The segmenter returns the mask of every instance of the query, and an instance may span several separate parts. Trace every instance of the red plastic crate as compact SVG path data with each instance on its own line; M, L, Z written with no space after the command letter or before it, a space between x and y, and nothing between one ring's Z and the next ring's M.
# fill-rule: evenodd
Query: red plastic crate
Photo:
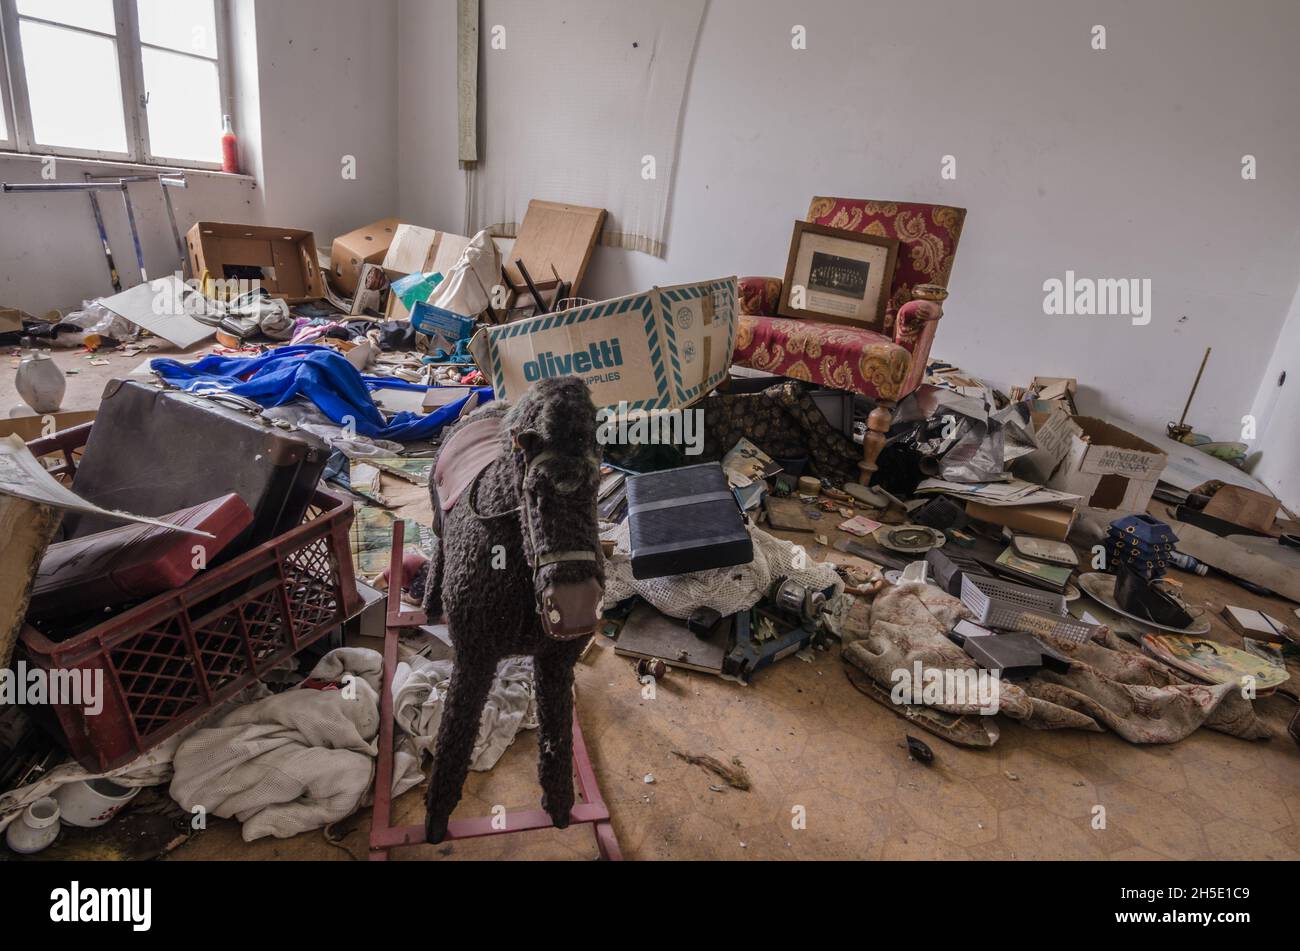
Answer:
M28 623L19 638L27 664L50 670L103 669L102 711L92 716L78 705L53 705L51 709L70 752L86 769L104 771L125 764L203 716L284 659L317 640L361 609L348 542L353 515L351 503L318 488L304 521L294 529L194 578L190 583L153 598L64 641L53 641ZM76 449L85 444L89 423L28 444L36 456L62 453L64 462L51 472L70 476L75 470Z

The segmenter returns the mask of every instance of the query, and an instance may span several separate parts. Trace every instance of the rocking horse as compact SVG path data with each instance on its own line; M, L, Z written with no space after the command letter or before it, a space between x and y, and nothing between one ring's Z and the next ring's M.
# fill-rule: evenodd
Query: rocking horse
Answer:
M571 765L574 665L598 623L604 576L596 510L599 475L595 408L586 385L575 376L543 380L511 406L493 402L457 423L437 456L430 488L438 546L428 567L424 608L431 619L445 613L455 653L453 673L436 741L426 805L427 841L442 842L465 781L485 702L500 659L515 655L533 655L540 726L539 781L543 791L542 807L558 829L568 826L575 799Z

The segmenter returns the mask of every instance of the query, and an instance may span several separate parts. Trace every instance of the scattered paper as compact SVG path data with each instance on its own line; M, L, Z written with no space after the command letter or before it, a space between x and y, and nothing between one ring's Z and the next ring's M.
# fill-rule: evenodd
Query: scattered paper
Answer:
M1023 480L1014 479L1008 482L986 483L958 483L933 478L924 480L917 488L916 494L941 493L952 495L959 498L978 501L991 506L1017 506L1077 501L1081 496L1062 491L1043 487Z
M845 521L838 525L838 529L860 537L864 537L871 534L883 524L863 516L859 515Z
M175 524L164 520L104 509L81 498L58 482L32 453L20 437L12 435L0 439L0 493L59 508L130 522L158 526L208 538L216 538L212 533Z

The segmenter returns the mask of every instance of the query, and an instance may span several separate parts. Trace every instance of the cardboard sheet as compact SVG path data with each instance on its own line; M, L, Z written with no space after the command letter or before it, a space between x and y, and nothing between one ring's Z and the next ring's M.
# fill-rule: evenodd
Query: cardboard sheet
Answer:
M1179 550L1223 572L1264 587L1285 598L1300 604L1300 572L1266 556L1249 550L1204 530L1170 518L1169 523L1179 540Z
M198 309L212 307L202 295L174 275L169 275L134 287L99 301L103 306L160 338L184 349L215 335L217 328L189 316Z
M1240 469L1184 443L1169 439L1164 433L1140 426L1132 426L1133 431L1167 454L1168 460L1159 480L1184 491L1190 491L1208 481L1216 480L1250 489L1254 491L1267 493L1268 489L1257 479Z
M505 268L512 284L521 288L525 283L514 262L521 258L535 282L553 280L552 266L561 280L570 284L570 296L576 296L606 218L605 209L534 200L529 203L513 246L513 256L506 259Z

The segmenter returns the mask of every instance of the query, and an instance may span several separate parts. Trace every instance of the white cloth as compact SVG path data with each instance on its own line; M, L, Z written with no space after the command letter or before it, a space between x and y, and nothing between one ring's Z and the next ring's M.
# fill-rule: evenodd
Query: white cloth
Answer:
M240 820L245 842L269 835L284 838L340 820L360 807L372 783L379 718L380 653L365 648L339 648L322 657L310 677L342 684L339 689L295 688L234 710L213 724L191 734L176 751L170 794L187 811L200 805L213 815ZM413 756L395 756L393 787L394 795L417 784L422 779Z
M350 674L352 690L295 688L275 695L256 682L226 704L217 718L190 726L130 763L106 773L89 772L73 762L60 765L35 782L0 795L0 832L29 805L69 782L104 777L126 787L154 786L171 781L170 794L187 811L201 805L213 815L240 819L246 842L269 834L283 838L345 818L367 799L373 779L379 720L380 653L364 648L339 648L324 656L309 676L317 680L338 682ZM451 661L432 662L420 657L399 664L393 676L394 714L397 728L392 794L398 795L421 782L420 759L433 748L452 669ZM532 659L519 657L501 661L486 705L470 768L482 771L493 767L521 729L537 728Z
M471 770L486 771L493 767L521 729L536 729L538 724L531 657L511 657L500 661L483 713L471 763ZM450 660L430 661L420 656L397 665L393 682L395 719L399 728L406 734L401 746L421 754L432 752L453 667Z
M489 232L482 229L473 237L436 291L431 303L438 307L466 317L477 316L489 306L491 289L502 283L500 255Z
M190 735L176 752L170 794L186 810L201 805L215 816L236 818L243 823L242 836L247 842L268 835L284 838L343 819L363 804L372 785L377 747L382 656L366 648L339 648L325 655L310 674L311 679L342 683L346 689L296 688L235 709L215 723ZM396 796L421 782L420 759L433 747L452 668L451 661L432 662L420 657L399 664L393 676L394 716L397 725L392 792ZM471 765L479 771L492 768L521 728L536 728L531 659L513 658L502 662L489 695Z
M641 580L633 578L628 550L628 524L626 519L613 534L615 552L606 561L606 581L604 605L609 607L633 595L639 595L664 614L684 620L698 607L711 607L725 616L750 608L768 593L778 578L790 578L820 591L834 586L831 602L843 592L844 583L829 563L813 561L806 551L755 526L748 526L753 543L754 557L749 565L714 569L660 578Z
M480 106L483 149L477 166L469 177L472 206L467 227L487 226L497 235L514 236L530 199L558 201L608 210L603 243L665 257L666 224L675 170L681 111L705 7L705 0L548 0L483 0Z

